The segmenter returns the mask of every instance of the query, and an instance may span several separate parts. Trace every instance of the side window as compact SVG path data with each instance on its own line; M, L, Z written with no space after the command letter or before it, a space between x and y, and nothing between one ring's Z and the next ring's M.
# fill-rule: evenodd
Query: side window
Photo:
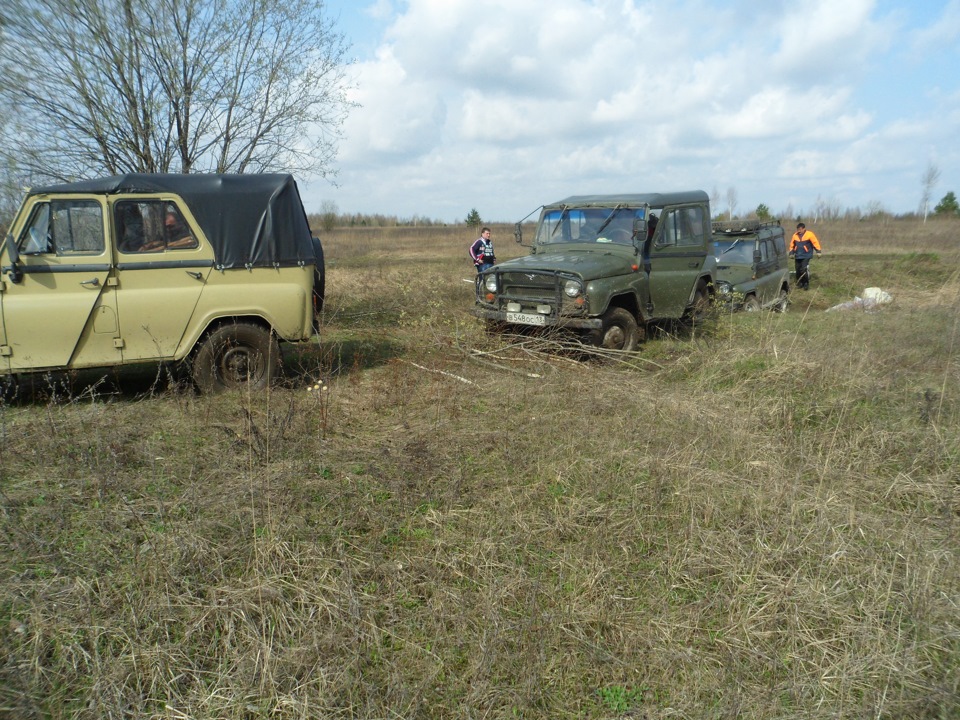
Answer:
M54 254L59 256L101 254L105 247L102 212L100 204L91 200L56 201L36 205L29 222L19 240L19 247L22 253L27 255Z
M760 248L761 262L765 262L770 258L769 249L769 245L768 241L762 241L760 244Z
M689 207L668 211L661 219L660 224L663 228L657 246L698 247L703 247L705 238L704 234L703 209L699 207Z
M657 246L675 246L677 243L677 239L679 232L676 211L668 211L663 213L659 222L659 237L657 241Z
M785 239L782 235L778 235L775 239L776 250L778 255L782 255L786 254L786 250Z
M679 210L681 225L681 233L678 244L682 246L695 246L702 247L704 244L704 234L703 211L701 207L690 207Z
M131 201L118 201L114 207L114 217L119 250L124 253L161 252L171 250L196 248L198 244L195 233L187 224L176 204L168 201L147 200Z
M53 253L54 251L50 221L50 203L43 203L35 206L29 222L19 240L18 245L20 253L24 255L35 255Z

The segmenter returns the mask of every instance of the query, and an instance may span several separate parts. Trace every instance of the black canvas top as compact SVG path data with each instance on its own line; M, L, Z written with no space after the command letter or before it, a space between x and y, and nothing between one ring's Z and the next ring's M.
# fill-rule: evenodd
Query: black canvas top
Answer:
M214 249L217 266L223 268L261 266L284 266L314 263L314 257L310 229L295 180L287 174L127 174L99 179L32 188L29 195L72 193L115 195L145 193L172 193L180 196L187 205Z

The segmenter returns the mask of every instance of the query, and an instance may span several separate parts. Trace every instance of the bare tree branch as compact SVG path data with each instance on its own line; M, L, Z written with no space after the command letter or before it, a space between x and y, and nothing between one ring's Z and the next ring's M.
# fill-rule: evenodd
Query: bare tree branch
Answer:
M929 213L929 207L933 188L939 180L941 172L938 166L931 161L928 165L922 177L922 191L920 205L920 213L925 224Z
M0 31L0 93L4 105L17 109L18 123L31 131L5 140L0 152L36 179L64 180L127 172L244 172L281 171L332 178L343 123L353 104L347 96L348 43L326 14L323 0L11 0Z

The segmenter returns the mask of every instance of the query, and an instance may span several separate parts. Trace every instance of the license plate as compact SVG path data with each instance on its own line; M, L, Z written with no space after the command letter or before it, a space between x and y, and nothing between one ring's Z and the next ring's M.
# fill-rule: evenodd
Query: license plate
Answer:
M541 326L544 326L546 321L545 316L538 314L517 313L513 312L506 312L506 321L512 323Z

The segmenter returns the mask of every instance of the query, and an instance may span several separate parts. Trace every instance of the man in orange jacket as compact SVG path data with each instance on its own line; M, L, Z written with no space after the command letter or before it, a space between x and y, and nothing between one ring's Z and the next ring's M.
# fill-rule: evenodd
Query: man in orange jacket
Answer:
M812 231L808 231L804 223L800 222L797 226L797 231L792 237L789 248L789 255L795 259L795 270L797 286L805 290L809 288L809 274L808 265L815 252L817 257L821 257L821 247L818 239Z

